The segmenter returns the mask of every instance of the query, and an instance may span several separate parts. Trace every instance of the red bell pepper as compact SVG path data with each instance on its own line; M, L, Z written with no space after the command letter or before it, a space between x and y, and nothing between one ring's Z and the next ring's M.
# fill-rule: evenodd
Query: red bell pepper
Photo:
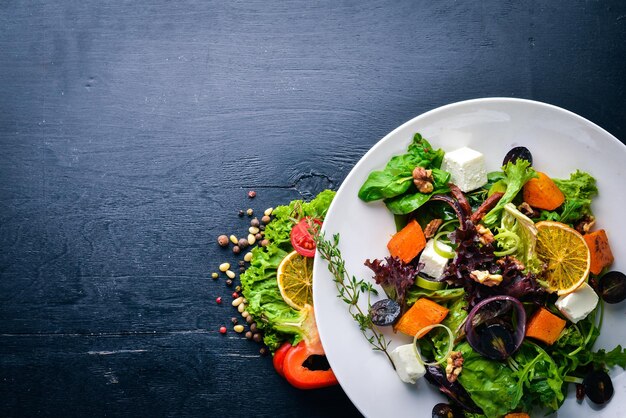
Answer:
M284 377L283 365L285 357L287 353L292 347L289 342L285 342L278 348L274 354L273 359L273 364L277 372L280 376Z
M303 339L295 346L291 346L289 342L283 343L280 347L274 354L273 363L276 370L280 375L285 377L287 381L295 387L301 389L315 389L338 384L336 377L331 369L325 370L312 370L304 366L304 362L312 355L324 355L316 325L313 309L310 305L306 305L301 311L301 315L300 320L289 324L281 324L279 329L284 332L296 333Z
M300 389L313 389L336 385L338 382L332 370L333 369L323 370L311 370L302 365L311 355L318 354L323 354L323 351L313 349L302 340L300 343L290 349L287 353L284 360L283 367L284 376L291 385Z

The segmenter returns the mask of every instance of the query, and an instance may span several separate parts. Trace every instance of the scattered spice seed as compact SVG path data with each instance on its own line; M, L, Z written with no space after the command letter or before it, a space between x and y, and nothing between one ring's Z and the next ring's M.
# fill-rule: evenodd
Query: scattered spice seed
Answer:
M253 336L253 340L258 343L262 341L263 339L261 334L259 333L254 333Z
M243 210L239 210L238 215L239 217L243 217L244 216L244 212Z
M245 239L245 238L241 238L238 240L238 244L240 248L247 248L249 244L248 240Z
M245 337L249 340L253 338L253 333L251 331L247 331L245 334Z
M248 317L250 317L250 314L246 311L245 311L241 313L241 316L247 320Z
M227 330L225 326L221 326L219 329L219 332L222 334L226 334Z
M245 270L245 266L244 268L243 266L239 268L239 272L242 273L244 273L246 269Z
M269 207L271 208L267 208L264 212L265 217L266 216L270 216L272 214L273 210L273 208Z
M239 324L238 323L238 319L236 317L232 317L231 320L231 322L235 325Z
M246 214L251 217L252 215L253 217L254 212L252 208L248 208L246 211Z
M238 241L237 237L234 235L230 235L229 240L230 238L230 240L233 244L237 245Z
M219 277L218 273L214 272L211 274L211 276L213 279L217 279Z
M256 241L255 235L251 234L249 234L247 240L248 244L250 245L254 245Z
M232 302L232 306L235 307L240 306L238 305L242 304L244 298L242 297L236 297Z
M263 231L265 230L265 225L260 225L259 228L262 232Z
M242 303L237 306L237 308L238 312L243 313L245 311L246 305L243 303Z
M261 233L257 233L256 235L255 233L255 237L256 241L258 241L262 240L263 237Z
M252 190L250 192L249 190L247 194L249 198L253 198L256 197L256 192Z
M237 285L239 286L236 286L236 289L234 289L238 292L241 292L241 286Z
M239 333L243 332L244 328L244 326L242 325L235 325L233 328L235 332Z
M226 272L230 267L230 263L225 262L225 263L220 264L219 269L222 272Z
M261 220L264 224L268 224L271 220L270 216L268 215L264 215Z
M216 302L217 304L221 304L222 300L222 299L221 297L217 297L216 300Z
M245 265L245 261L243 260L239 260L238 263L239 266L243 266Z
M233 298L235 299L239 297L239 294L237 292L233 292L232 295Z
M261 246L265 247L269 245L269 241L267 239L263 239L260 243Z
M269 353L269 349L266 347L262 347L259 351L259 352L261 355L262 356L267 356Z
M234 247L233 245L232 251L234 254L238 254L242 251L241 250L240 246L236 245Z
M252 324L254 322L254 318L250 315L249 314L246 318L245 316L246 321L248 324Z
M233 271L229 270L228 270L225 272L227 276L231 279L234 279L235 277L235 273Z
M253 253L249 252L245 254L243 260L246 262L250 262L252 259L252 254Z
M229 238L225 235L220 235L217 240L219 245L223 247L224 247L228 246L229 242Z
M257 326L256 322L254 322L250 324L250 329L252 332L256 332L257 330Z
M260 222L259 222L258 218L254 217L250 222L251 227L258 227L260 226Z
M250 234L254 234L252 235L259 233L259 231L260 231L258 227L251 226L248 230Z
M227 279L225 283L228 287L232 286L233 282L233 280L229 279Z

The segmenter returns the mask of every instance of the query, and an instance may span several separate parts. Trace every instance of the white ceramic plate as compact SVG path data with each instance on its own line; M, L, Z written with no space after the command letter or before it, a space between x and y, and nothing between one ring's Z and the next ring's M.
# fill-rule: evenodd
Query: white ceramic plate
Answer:
M535 168L557 178L567 178L572 171L579 169L590 172L597 179L600 192L593 205L599 227L607 230L616 259L613 269L626 271L623 256L626 252L626 224L623 219L626 213L626 147L606 131L578 115L554 106L533 101L505 98L485 98L450 104L418 116L394 130L377 143L355 166L341 186L329 210L323 229L327 236L340 233L340 245L349 273L373 281L371 271L362 264L366 258L381 258L388 255L386 243L395 230L393 218L382 202L364 203L356 195L371 170L382 169L391 156L404 153L414 134L419 131L435 147L449 152L462 146L469 146L485 154L488 171L498 170L505 153L515 146L524 145L532 151ZM423 379L416 385L408 385L400 381L384 354L372 351L347 310L347 306L337 296L337 291L325 263L319 257L315 258L313 295L319 332L329 361L342 387L356 407L367 417L409 416L414 417L430 417L433 405L446 399ZM626 374L620 368L611 371L616 395L605 408L597 408L586 400L578 404L571 384L567 400L557 415L565 417L624 417L626 404ZM609 348L626 343L626 303L606 306L604 326L595 348ZM393 346L407 343L410 339L387 332Z

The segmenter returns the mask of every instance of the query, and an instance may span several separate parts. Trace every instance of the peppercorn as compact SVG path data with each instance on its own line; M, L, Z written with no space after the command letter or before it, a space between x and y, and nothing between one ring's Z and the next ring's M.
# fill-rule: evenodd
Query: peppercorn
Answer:
M243 210L239 210L238 215L239 217L243 217L244 216L244 212Z
M269 350L266 346L262 347L261 348L259 351L260 355L263 356L267 356L269 354Z
M255 237L256 241L261 241L263 237L261 234L262 233L258 233L254 235L256 236Z
M233 317L232 316L231 321L234 325L238 324L238 319L236 317Z
M263 339L261 334L259 333L254 333L253 336L253 340L258 343L262 341Z
M253 333L251 331L247 331L245 334L246 339L250 340L251 339L253 338Z
M270 216L266 215L265 215L261 218L261 222L265 223L263 224L268 224L271 220Z
M239 260L238 263L239 266L245 266L245 261L243 260Z
M227 279L225 283L226 285L230 287L231 285L232 287L233 281L232 279L231 279Z
M216 300L216 302L217 304L221 304L222 300L222 299L221 297L217 297Z
M246 269L245 270L245 266L244 268L243 266L239 268L239 272L242 273L244 273Z
M249 316L245 317L246 321L248 324L252 324L254 322L254 318L252 316L248 315Z
M211 275L211 277L215 280L216 278L217 280L219 276L218 273L214 272Z
M258 227L260 226L260 222L259 222L258 218L254 217L250 222L251 227Z
M237 292L233 292L232 295L233 299L235 299L239 297L239 294Z
M259 227L260 231L265 231L266 227L265 225L260 225Z
M235 290L237 291L235 292L240 292L241 290L241 286L237 285L239 286L236 286Z
M240 246L236 245L234 247L233 245L232 251L234 254L238 254L242 251L241 250Z
M265 247L269 245L269 240L265 239L264 239L260 242L260 246Z
M217 240L219 245L223 247L224 247L228 246L229 242L229 240L228 236L224 235L220 235Z
M240 248L244 248L248 247L249 244L247 239L243 238L241 238L238 240L238 244Z
M249 190L247 194L249 198L254 198L256 196L256 192L252 190Z
M227 330L225 326L221 326L219 329L219 332L222 334L226 334Z
M253 216L254 212L252 208L248 208L246 211L246 213L249 217Z
M257 326L256 322L254 322L250 324L250 331L255 332L257 331Z

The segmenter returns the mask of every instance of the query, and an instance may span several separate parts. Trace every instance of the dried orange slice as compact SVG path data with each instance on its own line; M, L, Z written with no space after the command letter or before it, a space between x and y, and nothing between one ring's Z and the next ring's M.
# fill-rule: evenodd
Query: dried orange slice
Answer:
M548 289L560 295L564 295L573 292L587 279L590 269L590 252L582 235L563 223L550 221L543 221L536 224L538 230L536 252L539 259L547 265L544 277Z
M312 305L312 282L313 258L301 256L297 251L293 251L286 256L281 262L277 271L277 281L280 292L285 302L295 309L300 310L307 304Z

